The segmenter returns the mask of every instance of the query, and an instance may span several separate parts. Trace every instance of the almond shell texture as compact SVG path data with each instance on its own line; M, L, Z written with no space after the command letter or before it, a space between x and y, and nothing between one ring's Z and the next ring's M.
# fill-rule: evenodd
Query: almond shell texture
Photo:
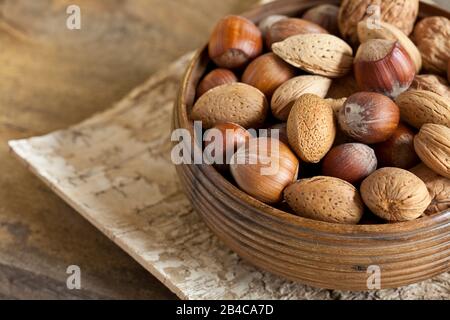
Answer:
M257 89L249 85L241 83L234 83L218 86L208 91L197 100L191 112L191 119L201 121L204 128L208 129L219 123L228 122L233 122L240 125L245 128L258 128L264 123L269 109L265 95Z
M357 224L363 215L364 207L358 191L354 186L340 179L331 177L318 176L313 178L300 180L286 188L284 195L286 201L296 214L306 218L333 223L346 224Z
M313 94L305 94L298 99L290 112L287 124L287 131L289 143L291 147L295 152L303 161L311 163L318 163L332 147L336 134L336 126L333 111L329 102Z
M281 42L275 43L272 46L273 52L288 63L303 70L313 74L334 78L342 77L351 71L353 64L353 50L345 41L335 36L328 34L303 34L290 37Z

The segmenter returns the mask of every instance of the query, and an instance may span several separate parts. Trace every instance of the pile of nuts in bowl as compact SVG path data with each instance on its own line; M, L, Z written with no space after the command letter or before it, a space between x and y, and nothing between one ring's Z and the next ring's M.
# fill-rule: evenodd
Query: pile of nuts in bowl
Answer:
M381 221L393 222L408 221L450 209L450 51L450 20L439 16L427 17L417 22L419 0L401 0L393 7L388 0L343 0L340 7L326 4L311 8L300 17L269 16L257 25L242 16L228 16L218 22L210 37L208 51L212 64L198 85L196 101L190 112L191 120L200 121L206 130L204 149L212 148L225 161L216 163L216 168L230 178L241 190L261 201L303 217L332 223L357 224L373 214ZM265 170L273 161L277 162L276 170ZM375 4L379 4L377 17L372 14ZM249 129L271 129L264 134ZM258 148L251 147L252 141L257 143Z

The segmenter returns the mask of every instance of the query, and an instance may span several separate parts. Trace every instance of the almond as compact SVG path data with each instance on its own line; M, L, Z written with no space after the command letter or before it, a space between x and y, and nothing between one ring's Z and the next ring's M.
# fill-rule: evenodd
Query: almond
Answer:
M327 34L329 32L317 24L303 19L295 18L288 18L286 19L282 19L273 24L269 29L266 35L266 43L268 48L271 48L272 44L278 42L282 41L286 39L291 36L302 34L323 33Z
M450 209L450 180L437 174L431 170L423 164L421 164L411 169L411 172L420 178L426 185L430 194L432 201L424 213L430 215L437 213Z
M289 115L287 125L287 129L289 144L296 153L303 161L311 163L318 163L332 147L336 134L336 127L334 119L333 111L327 101L313 94L304 94L296 101Z
M204 128L208 129L219 123L228 122L233 122L245 128L256 128L261 126L264 122L268 112L268 103L264 94L257 89L249 85L241 83L234 83L230 84L225 84L214 88L208 91L199 98L192 109L191 116L191 120L201 120Z
M353 50L346 42L335 36L327 34L302 34L290 37L283 41L272 45L272 51L284 60L294 66L313 74L335 78L344 76L351 71L353 63Z
M284 194L285 199L294 212L303 217L332 223L349 224L356 224L360 221L364 211L364 207L357 189L349 183L339 178L318 176L313 178L300 180L286 188Z
M431 169L435 172L447 178L450 178L450 128L443 125L431 124L424 124L420 131L416 136L414 140L414 144L415 150L420 159Z
M450 99L450 88L448 84L447 80L439 76L431 74L424 74L420 75L416 75L411 85L410 89L423 90L430 91L435 93L446 98Z
M314 94L322 98L325 98L332 81L326 77L310 75L305 75L293 78L281 85L275 92L272 98L271 103L272 114L278 119L286 121L289 115L291 109L295 101L304 94L309 93Z
M419 130L424 124L429 123L440 124L450 126L450 99L441 96L430 91L420 90L408 90L398 96L395 100L400 109L402 119Z
M408 37L408 36L399 29L393 25L384 21L380 21L379 28L374 28L365 20L358 23L357 27L358 37L361 43L365 42L371 39L376 39L397 40L404 49L405 49L412 59L414 63L416 68L416 72L420 71L422 67L422 62L421 53L412 41Z
M421 216L428 207L431 202L431 198L424 182L412 173L403 169L387 167L377 170L363 181L361 185L361 195L364 202L374 214L385 220L395 222L413 220Z

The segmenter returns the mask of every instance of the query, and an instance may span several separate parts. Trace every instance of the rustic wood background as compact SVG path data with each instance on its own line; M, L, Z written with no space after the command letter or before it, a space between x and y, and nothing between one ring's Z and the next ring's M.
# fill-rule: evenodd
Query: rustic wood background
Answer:
M214 22L226 13L243 11L251 5L253 0L172 0L168 1L150 0L42 0L38 1L20 0L0 0L0 283L0 298L94 298L98 297L119 298L175 298L170 291L91 225L33 175L8 153L7 140L40 135L75 124L95 113L106 109L153 73L185 53L203 45ZM84 290L75 292L66 290L66 267L72 264L82 266ZM82 11L82 30L69 32L66 27L66 9L69 4L78 4Z
M0 181L0 298L174 298L169 291L62 201L7 154L6 140L39 135L76 123L94 113L105 109L154 71L183 53L202 44L214 21L227 12L237 12L251 5L252 1L113 1L41 1L37 2L0 0L0 127L0 161L3 169ZM73 3L81 5L83 17L83 28L79 31L68 31L65 27L65 7ZM83 290L74 292L66 289L66 267L71 264L81 265L83 275ZM448 293L445 280L436 294ZM339 298L339 293L325 292L331 298ZM392 293L394 298L402 295L400 291Z

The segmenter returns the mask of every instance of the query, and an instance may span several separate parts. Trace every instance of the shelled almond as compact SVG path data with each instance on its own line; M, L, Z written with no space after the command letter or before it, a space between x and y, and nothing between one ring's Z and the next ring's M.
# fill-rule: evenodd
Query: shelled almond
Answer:
M413 220L425 214L435 214L450 207L449 191L450 167L450 87L444 75L450 72L449 23L446 17L427 17L416 24L419 0L400 0L391 6L389 1L362 0L342 0L341 6L325 5L309 8L295 17L274 14L256 23L238 16L229 16L219 21L210 38L208 51L211 61L197 89L197 99L190 109L191 120L202 121L203 129L234 127L231 150L235 152L231 158L230 175L224 174L239 188L255 199L280 208L289 205L290 211L301 217L339 224L356 224L361 221L365 206L375 215L389 223ZM270 142L271 148L253 149L248 146L249 140ZM271 174L265 175L261 171L268 164L279 164ZM376 4L380 10L381 21L373 21ZM251 135L251 129L267 128ZM254 163L239 163L241 158ZM212 147L215 143L207 143L204 147ZM239 148L236 143L247 142Z

